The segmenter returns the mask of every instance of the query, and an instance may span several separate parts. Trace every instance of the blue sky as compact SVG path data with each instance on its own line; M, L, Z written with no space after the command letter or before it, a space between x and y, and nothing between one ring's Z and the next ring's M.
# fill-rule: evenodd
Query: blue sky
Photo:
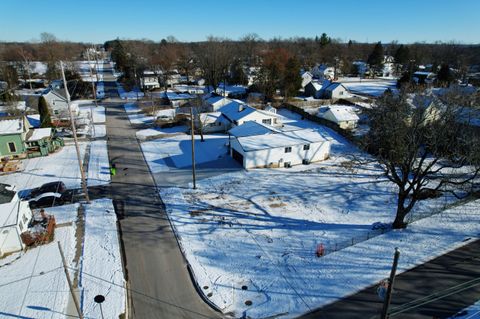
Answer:
M145 38L158 41L171 35L182 41L193 41L204 40L208 35L212 35L236 39L248 33L257 33L263 40L275 37L287 38L296 36L313 37L325 31L329 36L347 41L351 39L362 42L389 42L396 40L402 43L421 41L454 41L466 43L480 43L480 0L342 0L338 1L310 0L247 0L243 1L225 0L220 1L160 0L84 0L80 1L66 0L1 0L0 41L26 41L39 39L41 32L49 32L64 40L100 43L114 38L135 39Z

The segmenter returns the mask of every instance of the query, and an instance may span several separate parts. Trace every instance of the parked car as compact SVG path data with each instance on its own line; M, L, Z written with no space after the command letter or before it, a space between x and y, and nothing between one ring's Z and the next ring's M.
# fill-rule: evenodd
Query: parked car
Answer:
M28 199L34 198L44 193L55 193L64 194L67 190L66 186L65 185L62 181L53 181L55 182L50 182L42 185L42 186L35 188L31 190L28 196Z
M34 198L30 199L29 201L29 205L31 209L38 208L42 208L62 205L65 203L65 199L63 195L59 193L51 192L46 192L48 193L43 193Z

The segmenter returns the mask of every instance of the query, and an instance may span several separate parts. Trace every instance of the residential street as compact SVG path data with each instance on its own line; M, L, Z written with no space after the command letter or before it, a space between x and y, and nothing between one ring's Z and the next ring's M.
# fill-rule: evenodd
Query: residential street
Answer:
M480 241L478 240L469 244L397 276L394 287L394 293L392 297L391 309L393 310L397 307L447 289L476 279L477 285L460 292L454 293L444 298L436 300L405 312L391 315L390 318L417 319L448 318L473 303L480 299L480 286L478 281L480 273ZM301 317L303 318L334 319L353 318L363 319L374 318L380 318L379 314L382 308L382 304L376 293L376 287L369 287L353 295L332 304L310 314ZM400 255L400 264L402 261L402 255Z
M111 193L120 219L126 258L126 270L132 293L133 306L130 312L131 318L219 318L220 316L203 301L195 289L175 237L164 211L153 180L135 136L135 130L131 127L122 105L115 105L111 104L106 107L107 121L106 119L109 157L116 164L117 174L112 178Z

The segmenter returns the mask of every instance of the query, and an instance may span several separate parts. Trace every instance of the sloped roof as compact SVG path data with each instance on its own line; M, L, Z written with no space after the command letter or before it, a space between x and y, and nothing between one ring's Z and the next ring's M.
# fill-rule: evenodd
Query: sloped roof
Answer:
M222 96L213 96L209 98L206 101L208 104L215 105L218 103L218 105L225 105L231 102L233 100L224 97Z
M242 102L234 100L231 101L231 102L221 107L219 110L223 115L231 121L237 121L240 119L257 111L256 109Z
M36 129L33 129L33 133L32 134L28 139L29 142L41 140L41 139L46 138L51 136L52 129L50 128L40 128Z
M341 83L337 82L334 82L329 85L329 86L324 89L327 91L332 91L339 87L343 87L344 89L348 91L346 87Z
M0 120L0 135L15 134L19 134L23 132L24 132L24 124L22 119L20 118L16 118L18 119L12 119Z
M274 132L278 132L278 130L270 126L255 122L256 121L248 121L240 125L235 127L229 130L228 133L236 137L242 137L256 135L260 135L269 134Z
M246 136L236 138L245 152L276 148L286 147L290 146L329 141L317 131L312 129L303 129L299 130L286 132L277 132L270 134Z
M328 112L330 112L336 118L338 122L351 121L357 121L360 119L359 118L355 113L353 108L348 106L334 105L333 105L329 107L329 108L324 114Z

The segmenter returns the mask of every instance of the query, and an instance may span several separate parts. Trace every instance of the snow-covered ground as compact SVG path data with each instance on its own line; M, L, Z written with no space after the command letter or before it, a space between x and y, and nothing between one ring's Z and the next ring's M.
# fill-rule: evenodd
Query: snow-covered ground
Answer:
M450 318L451 319L480 319L480 301L478 301L478 302L463 310Z
M125 284L121 262L120 247L119 241L117 235L117 220L111 199L101 199L93 201L89 205L85 205L85 237L81 270L81 275L80 284L83 289L81 301L83 311L86 318L101 318L100 310L98 306L94 301L94 297L100 294L105 296L105 301L102 305L103 313L105 318L118 318L120 314L125 313Z
M172 166L178 168L183 168L191 166L191 135L177 135L175 136L163 138L141 143L142 150L146 159L149 164L152 173L156 173L169 170ZM200 135L195 135L195 160L196 164L204 163L216 160L221 156L227 156L227 150L228 136L224 135L204 135L205 142L200 142Z
M144 124L151 123L154 121L154 117L145 115L138 106L132 103L126 103L124 106L125 110L127 114L131 124Z
M393 221L395 202L395 187L383 178L381 171L374 163L358 165L351 161L351 156L367 159L365 155L334 132L307 121L300 120L296 114L281 110L279 114L285 116L286 125L318 129L333 141L330 160L306 166L301 165L290 169L269 169L236 172L197 181L198 189L164 188L160 192L184 252L198 282L207 297L225 312L233 311L238 316L265 317L280 314L287 318L323 306L371 285L388 276L394 247L399 247L402 252L399 270L404 271L464 244L465 237L476 238L480 229L480 202L476 202L415 222L404 231L393 231L320 258L315 258L315 249L321 242L331 251L338 242L366 236L375 222L389 222ZM165 161L184 158L183 164L189 164L189 150L178 137L142 143L142 149L153 173L166 168ZM420 202L413 214L440 210L452 199L442 198ZM196 152L218 155L215 144ZM226 147L218 142L217 147Z
M0 317L5 318L67 318L67 305L70 298L70 294L59 251L57 241L61 244L68 265L72 270L78 266L73 262L75 254L75 224L67 227L60 227L55 229L55 238L53 242L19 254L20 258L6 265L0 261L0 285ZM64 205L62 209L62 217L58 218L64 222L72 221L71 217L76 218L77 205ZM57 215L53 210L47 209L47 213Z
M76 152L74 145L66 145L57 152L44 157L40 157L22 160L23 171L0 176L0 182L3 183L15 185L19 191L25 189L29 189L38 187L45 183L59 180L63 181L68 188L81 188L81 181ZM87 144L83 142L79 143L81 156L84 157L85 151Z
M87 182L88 186L95 186L102 185L110 183L111 179L109 168L109 161L107 147L107 141L103 140L98 140L96 141L92 141L90 147L90 156L88 166L88 171Z
M152 128L140 130L136 132L136 135L138 139L145 139L150 137L161 136L176 135L186 133L189 129L185 126L173 126L175 127L167 128Z
M76 314L71 300L70 293L59 251L57 241L61 244L67 263L72 280L77 272L79 286L81 307L85 318L100 318L99 308L92 298L99 294L104 295L103 312L105 318L118 318L120 314L125 313L125 292L119 242L117 235L116 216L110 199L96 200L85 206L85 227L84 244L82 252L77 252L76 224L78 204L59 206L46 209L47 213L55 216L57 225L62 224L55 229L55 238L52 243L28 250L24 253L18 253L0 260L0 318L66 318ZM74 260L76 255L80 256L78 265Z

